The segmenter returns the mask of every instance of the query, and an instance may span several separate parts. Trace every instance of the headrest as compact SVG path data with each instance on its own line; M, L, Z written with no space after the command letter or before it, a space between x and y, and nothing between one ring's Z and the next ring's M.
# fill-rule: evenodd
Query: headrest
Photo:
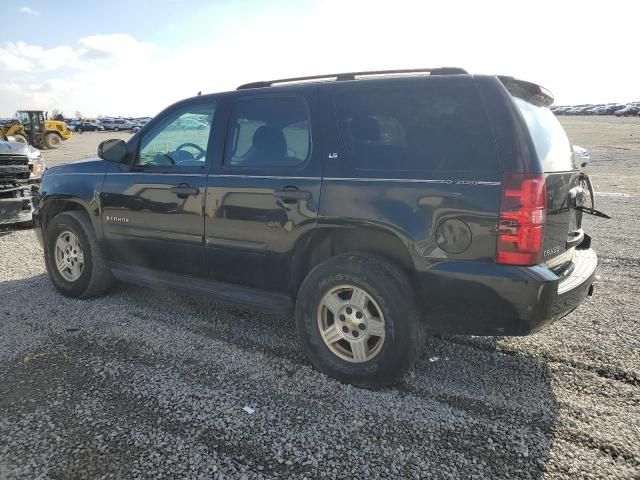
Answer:
M349 127L352 137L361 142L376 142L380 140L381 134L379 123L374 118L367 116L360 116L352 118Z
M258 151L270 157L285 157L287 150L287 146L285 137L281 130L275 127L267 125L265 125L258 128L255 132L252 140L254 148Z

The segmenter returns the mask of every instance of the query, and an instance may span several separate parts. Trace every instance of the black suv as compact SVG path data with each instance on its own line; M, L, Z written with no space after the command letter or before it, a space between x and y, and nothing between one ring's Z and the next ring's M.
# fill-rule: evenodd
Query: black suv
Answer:
M109 139L100 145L97 159L51 168L44 177L34 218L52 284L66 296L86 298L106 291L113 279L204 294L220 300L267 310L294 311L298 331L308 357L317 368L345 382L371 387L392 383L416 361L427 332L485 335L522 335L571 312L592 292L597 259L581 226L585 197L584 174L576 167L569 139L548 107L554 98L540 86L508 77L470 75L458 68L352 73L252 83L231 92L193 97L166 108L127 142Z

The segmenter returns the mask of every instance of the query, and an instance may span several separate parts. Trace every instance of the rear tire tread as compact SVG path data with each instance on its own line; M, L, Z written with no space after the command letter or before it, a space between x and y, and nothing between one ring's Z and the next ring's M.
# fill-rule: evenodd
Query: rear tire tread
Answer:
M344 383L348 383L365 388L380 388L396 383L413 366L419 355L425 340L426 328L420 316L420 311L414 290L409 278L403 270L383 258L368 254L348 253L329 258L311 270L303 282L296 303L296 318L299 334L307 355L316 368ZM376 300L384 311L385 321L390 323L385 345L380 353L370 361L360 364L349 363L338 358L324 344L317 331L317 314L318 302L332 283L347 283L354 280L356 286L365 288L370 293L374 293Z

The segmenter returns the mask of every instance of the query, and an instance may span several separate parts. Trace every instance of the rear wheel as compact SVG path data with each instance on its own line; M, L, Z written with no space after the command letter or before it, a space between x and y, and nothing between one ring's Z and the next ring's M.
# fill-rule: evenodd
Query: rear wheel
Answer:
M76 298L85 298L97 295L107 290L112 282L112 276L105 259L99 247L90 221L84 213L77 211L68 211L60 214L53 218L45 230L45 262L48 274L53 284L63 295Z
M298 330L307 355L316 368L343 382L369 388L381 387L396 382L414 363L418 356L424 340L424 327L410 281L402 270L383 259L371 255L343 254L326 260L311 271L301 286L296 304L296 318Z
M46 134L45 139L45 144L47 148L51 149L55 149L59 148L62 142L61 136L56 133L51 132L51 133Z

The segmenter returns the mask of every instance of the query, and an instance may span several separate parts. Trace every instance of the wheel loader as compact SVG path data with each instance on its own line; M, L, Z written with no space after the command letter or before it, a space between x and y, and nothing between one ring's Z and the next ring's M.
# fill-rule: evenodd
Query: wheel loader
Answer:
M72 135L71 131L64 122L46 119L43 111L37 110L22 110L17 112L18 121L0 127L2 135L6 137L12 136L17 141L30 144L38 148L44 148L55 149L60 147L62 141L69 139Z

